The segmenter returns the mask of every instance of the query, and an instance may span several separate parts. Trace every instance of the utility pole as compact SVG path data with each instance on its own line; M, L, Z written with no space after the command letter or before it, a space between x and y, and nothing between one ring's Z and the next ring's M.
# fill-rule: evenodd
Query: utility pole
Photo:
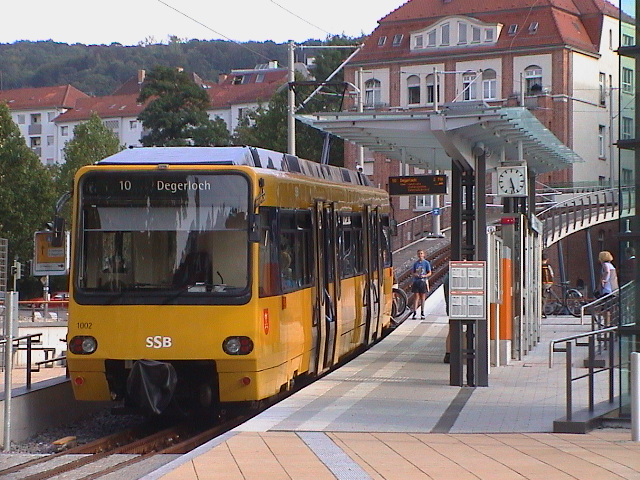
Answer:
M296 154L295 136L295 120L294 116L295 110L295 94L293 86L293 82L295 81L295 64L294 51L295 45L293 40L289 40L288 45L288 95L287 114L288 136L288 152L291 156Z

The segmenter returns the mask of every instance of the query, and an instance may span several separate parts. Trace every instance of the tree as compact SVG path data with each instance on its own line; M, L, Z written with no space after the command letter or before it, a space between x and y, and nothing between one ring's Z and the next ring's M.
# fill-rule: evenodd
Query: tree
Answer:
M28 147L17 126L12 120L8 106L4 103L0 103L0 237L9 239L9 259L18 258L23 261L31 258L33 253L33 236L35 231L40 230L45 223L51 219L55 200L55 192L51 173L40 161L36 154Z
M143 125L150 133L141 139L144 146L169 146L188 145L196 143L201 146L208 145L223 145L228 144L228 132L223 139L218 137L220 121L213 122L209 118L206 110L211 106L207 92L195 83L186 72L171 68L156 65L147 76L138 99L139 102L151 101L137 118L142 121Z
M106 127L98 115L94 112L89 120L76 126L73 131L73 139L66 143L63 150L65 162L60 166L56 176L56 184L57 190L60 195L71 189L75 173L80 167L91 164L116 153L124 148L119 144L118 138L110 129Z

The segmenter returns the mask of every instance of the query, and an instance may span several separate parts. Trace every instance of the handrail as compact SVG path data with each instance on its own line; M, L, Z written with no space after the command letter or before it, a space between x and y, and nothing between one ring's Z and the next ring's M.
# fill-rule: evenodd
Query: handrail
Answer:
M625 186L591 191L578 195L557 203L550 207L543 210L536 215L543 222L545 234L544 243L547 246L578 230L586 228L594 224L614 219L618 216L626 216L631 215L635 208L634 202L635 186Z
M16 346L12 345L12 349L20 349L20 341L25 340L27 341L26 346L27 357L26 366L26 388L30 390L32 381L31 374L32 373L31 364L33 345L32 345L34 341L39 341L43 333L34 333L18 337L12 338L12 344L15 342ZM5 350L7 347L7 337L0 339L0 346L4 345ZM5 385L5 392L11 389L11 386Z
M590 412L593 412L595 408L595 374L607 371L609 372L609 386L608 384L609 403L612 404L614 400L614 369L621 365L614 365L614 354L616 333L620 327L614 326L598 330L570 336L550 341L549 348L549 369L553 364L553 352L565 352L565 369L566 377L565 381L566 395L566 420L571 422L573 411L573 382L584 378L588 378L588 407ZM572 373L573 365L573 345L575 341L575 346L587 346L589 354L587 359L588 373L574 377ZM604 335L608 335L608 348L609 352L608 365L602 368L597 369L594 367L595 363L595 339ZM577 341L582 338L588 338L586 343ZM565 343L565 348L555 346L561 343Z

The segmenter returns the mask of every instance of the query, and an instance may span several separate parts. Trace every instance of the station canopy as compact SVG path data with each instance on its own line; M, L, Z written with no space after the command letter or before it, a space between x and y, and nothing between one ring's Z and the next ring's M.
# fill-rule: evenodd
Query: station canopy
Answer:
M483 148L487 155L487 167L495 167L506 161L524 161L537 174L564 169L583 159L563 143L532 114L524 107L491 107L483 102L459 102L442 106L440 111L394 111L321 113L295 116L299 121L385 156L421 168L437 170L451 170L452 159L463 160L473 166L474 153Z

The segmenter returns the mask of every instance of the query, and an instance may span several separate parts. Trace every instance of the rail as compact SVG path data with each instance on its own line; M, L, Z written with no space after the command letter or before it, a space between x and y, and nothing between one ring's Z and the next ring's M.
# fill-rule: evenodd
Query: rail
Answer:
M579 230L587 228L596 224L616 219L621 216L632 216L635 211L634 197L635 193L635 186L619 187L591 191L569 198L541 211L537 215L544 225L544 246L546 247Z
M553 353L565 352L565 367L566 377L565 381L566 399L566 420L571 422L573 415L573 383L584 378L588 378L588 406L589 412L593 412L595 408L595 375L604 372L609 372L608 399L609 403L614 403L614 392L615 370L621 366L614 363L614 355L617 336L619 326L615 326L553 340L549 343L549 368L553 367ZM585 374L573 376L573 346L580 347L588 347L587 367L589 371ZM608 343L609 358L605 367L595 368L596 352L596 342L597 338L605 338ZM587 338L586 342L579 339ZM557 346L564 343L564 347Z

